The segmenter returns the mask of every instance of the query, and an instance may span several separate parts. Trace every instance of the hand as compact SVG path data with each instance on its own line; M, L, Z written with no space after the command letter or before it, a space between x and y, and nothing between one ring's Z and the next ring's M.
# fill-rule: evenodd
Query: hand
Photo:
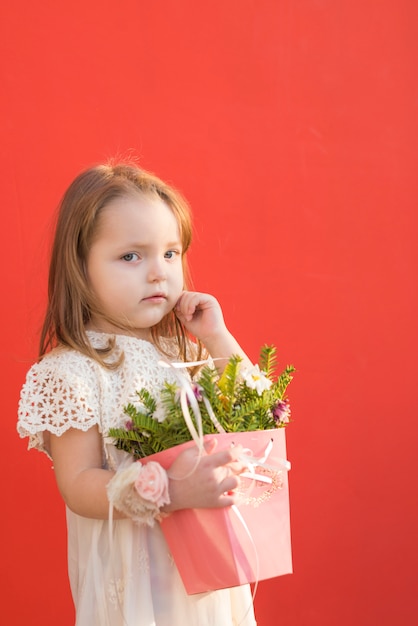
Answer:
M233 492L240 484L238 474L245 470L245 466L237 459L242 452L242 445L216 452L215 451L217 443L216 438L205 444L205 449L200 459L197 447L193 446L181 453L173 463L168 471L171 504L162 510L169 512L180 509L193 508L220 508L233 505L238 497Z
M206 344L212 337L216 336L220 333L227 333L227 332L221 308L216 298L211 295L202 293L184 291L178 301L175 308L175 312L178 318L184 325L189 332Z
M241 357L243 366L251 367L252 363L235 339L228 330L225 324L221 308L217 300L212 295L195 292L184 291L180 297L175 307L175 312L178 318L184 325L189 332L202 342L213 359L217 359L216 364L217 369L222 372L230 356L237 355Z

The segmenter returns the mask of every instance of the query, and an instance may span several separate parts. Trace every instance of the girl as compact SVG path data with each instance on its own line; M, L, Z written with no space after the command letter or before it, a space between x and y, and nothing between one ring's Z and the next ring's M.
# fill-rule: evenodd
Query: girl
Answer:
M29 446L45 452L53 461L58 487L66 505L68 533L68 559L70 583L76 609L76 626L255 626L249 586L187 596L156 519L181 508L226 507L235 503L234 489L239 485L238 449L216 451L214 444L207 448L196 467L196 449L180 455L168 472L157 466L163 492L159 498L129 490L136 495L117 505L109 537L109 494L122 471L120 467L125 453L116 450L106 433L126 422L122 407L135 400L135 391L144 387L154 394L168 380L175 383L174 373L158 364L162 359L192 361L205 352L215 359L226 359L233 354L245 355L226 327L219 304L213 296L187 291L187 270L185 256L191 240L191 223L187 205L179 194L156 177L131 164L95 166L78 176L64 195L59 212L49 274L49 300L41 337L39 362L30 369L20 399L18 429L20 436L29 436ZM216 361L220 368L226 361Z

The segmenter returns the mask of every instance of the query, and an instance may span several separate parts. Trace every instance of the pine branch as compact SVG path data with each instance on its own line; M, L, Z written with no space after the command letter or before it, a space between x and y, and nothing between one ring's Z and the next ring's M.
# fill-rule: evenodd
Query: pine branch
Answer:
M278 395L281 400L285 393L288 386L293 378L292 373L296 371L294 365L288 365L278 377L277 381L273 385L275 391Z
M272 345L266 345L261 348L260 355L259 364L260 370L264 372L267 377L271 379L273 377L276 366L277 361L276 356L276 347Z

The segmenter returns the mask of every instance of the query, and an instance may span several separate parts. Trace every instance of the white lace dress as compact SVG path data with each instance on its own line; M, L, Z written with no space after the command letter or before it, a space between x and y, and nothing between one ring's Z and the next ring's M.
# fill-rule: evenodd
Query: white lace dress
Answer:
M250 588L246 586L195 595L187 595L158 524L152 528L134 523L128 519L113 521L113 540L110 546L108 521L84 518L67 509L69 579L76 608L76 626L255 626ZM29 436L29 446L48 453L48 433L60 435L71 427L85 431L96 425L103 437L103 467L115 467L115 447L106 438L109 428L121 425L126 419L122 408L130 401L135 400L135 391L143 387L153 392L174 376L169 370L158 365L161 355L151 343L131 337L119 335L116 343L125 355L124 366L114 371L105 369L93 360L73 350L55 350L30 369L21 393L19 408L18 431L21 437ZM97 347L105 344L110 336L89 331L90 342Z

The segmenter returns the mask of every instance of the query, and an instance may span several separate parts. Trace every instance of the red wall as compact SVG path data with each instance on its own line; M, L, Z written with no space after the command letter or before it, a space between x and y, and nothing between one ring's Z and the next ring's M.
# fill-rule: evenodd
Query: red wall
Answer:
M64 514L48 461L35 451L29 454L15 433L16 405L26 370L33 361L45 292L46 264L51 216L65 185L85 166L133 148L143 165L175 183L191 201L196 218L196 235L191 257L196 288L213 291L222 301L231 328L254 359L264 341L277 344L282 364L293 362L299 371L290 389L294 420L288 431L295 575L260 583L256 601L259 626L411 626L417 613L417 395L416 391L417 315L417 61L416 30L418 6L414 0L214 0L205 4L194 0L33 2L25 0L0 9L0 45L2 98L0 104L0 164L2 180L1 278L3 335L1 357L3 417L2 490L2 623L72 626L73 612L66 576Z

